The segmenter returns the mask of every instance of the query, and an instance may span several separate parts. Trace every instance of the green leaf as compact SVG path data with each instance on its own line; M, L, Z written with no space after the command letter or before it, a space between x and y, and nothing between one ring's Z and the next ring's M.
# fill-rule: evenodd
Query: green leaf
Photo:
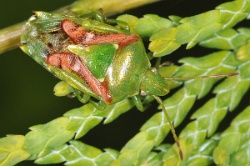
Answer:
M106 117L105 122L104 120L104 124L106 124L110 123L122 114L128 111L132 108L134 107L134 103L130 100L129 99L125 99L120 102L110 105L105 108L105 110L101 111L95 112L95 115Z
M47 151L47 154L43 156L36 159L35 162L37 164L53 164L65 162L65 158L63 153L67 148L69 146L65 145L61 145L63 146L60 146L50 150L51 151Z
M192 107L192 106L195 101L196 97L197 96L193 95L186 94L185 88L184 90L183 88L178 91L172 96L163 101L163 103L166 109L167 110L170 117L173 121L175 126L178 126L183 120L188 113L188 112ZM186 97L183 97L184 96Z
M143 163L147 160L151 150L154 148L152 147L159 145L163 140L168 133L170 131L168 122L164 113L162 112L158 112L160 113L157 113L144 124L141 128L139 133L134 136L131 140L129 140L127 144L122 148L121 153L117 160L115 161L113 165L138 165Z
M247 0L236 0L238 1L229 2L222 4L215 8L221 11L221 23L225 24L224 25L224 28L231 27L233 26L240 21L241 21L247 17L247 11L249 14L250 10L250 2Z
M32 131L29 132L25 137L25 147L28 152L32 154L37 155L40 157L44 156L47 152L48 151L62 145L66 142L73 138L74 134L75 133L67 129L69 121L67 117L62 117L54 120L46 124L42 125L37 125L30 128Z
M208 39L201 42L200 41L200 45L204 47L220 49L224 50L228 50L233 49L235 50L242 46L246 44L249 38L246 35L239 32L233 29L227 29L220 31L216 33L211 37Z
M96 158L96 161L97 165L101 166L105 165L110 166L112 162L113 163L115 160L115 158L116 160L119 154L119 152L115 150L111 149L105 149L105 152L100 155Z
M70 85L63 81L61 81L57 83L54 87L54 94L57 96L65 96L73 92L73 89Z
M216 66L220 65L224 58L225 59L227 55L228 57L229 52L227 51L219 51L221 52L216 52L199 58L191 57L183 58L178 62L185 63L187 65L193 66L202 70L206 69L211 68L214 66Z
M143 16L145 17L138 19L137 17L130 15L126 14L118 17L117 16L117 20L123 21L127 23L130 27L132 33L135 33L143 37L149 37L155 32L161 29L163 29L168 28L172 26L172 22L169 20L165 18L159 17L158 15L152 14L147 14Z
M155 145L159 145L163 140L170 130L169 127L169 125L166 118L164 113L162 112L160 112L155 114L141 127L140 131L146 131L148 134L148 138L154 140L155 144Z
M117 158L118 154L118 152L112 149L105 149L105 152L103 152L99 149L89 145L83 143L79 141L70 141L69 144L70 145L66 144L60 147L54 149L44 156L36 160L35 163L40 164L45 164L58 163L65 162L66 165L91 165L104 166L108 166Z
M201 144L197 150L191 153L194 155L190 156L190 160L188 160L187 165L190 166L194 166L209 165L213 164L213 159L212 157L214 148L218 145L219 140L217 135L215 135L215 136L211 138L204 141L202 145Z
M67 128L71 131L76 133L75 135L75 139L77 139L81 137L94 127L98 125L102 120L103 118L95 115L95 112L98 111L94 106L90 104L87 104L83 106L82 107L71 110L64 114L65 117L68 117L69 121L69 124Z
M163 29L168 28L172 26L172 22L165 18L160 17L154 14L145 14L143 18L139 19L135 27L135 32L141 36L144 37L144 36L149 37L155 32L161 29Z
M210 136L215 132L219 124L217 123L219 122L224 118L227 112L227 110L225 107L219 108L215 107L217 106L215 100L211 100L204 105L204 106L199 109L192 115L191 119L196 119L199 129L202 130L202 129L207 131L207 135Z
M222 32L218 32L224 29L233 27L233 26L247 17L249 10L250 2L246 0L237 0L239 1L229 2L221 5L216 8L216 10L213 10L196 15L191 17L187 17L180 20L179 21L179 17L172 17L174 22L178 26L174 28L173 27L165 30L167 33L160 32L156 37L152 37L156 34L152 35L150 39L151 42L149 46L150 51L154 52L154 56L157 57L169 54L174 51L180 47L180 45L188 43L186 48L189 49L196 45L198 43L212 36L217 32L221 35L231 35L228 33L233 33L232 31ZM208 40L208 44L205 42L208 47L213 47L228 48L226 49L233 47L224 39L220 39L217 38L213 41ZM237 46L238 45L246 40L244 36L238 36L240 38L234 39L233 43ZM219 46L215 46L217 42L218 44L221 40L223 44L219 44ZM164 39L160 37L164 37ZM239 41L240 43L236 42ZM236 6L236 8L233 7Z
M96 162L97 158L99 161L97 162L104 161L101 159L102 153L102 151L92 146L82 143L78 141L70 141L70 144L67 149L64 153L64 156L67 162L64 164L69 165L93 165L93 166L97 164ZM108 159L108 157L107 155L106 157L107 160L102 163L104 165L110 165L111 161L112 163L112 158Z
M250 43L247 44L239 48L237 52L237 56L236 54L238 60L242 61L246 61L250 60Z
M118 20L125 22L129 25L130 29L131 34L132 33L136 33L135 28L135 27L139 20L138 18L132 15L126 14L122 15L121 15L116 18Z
M30 154L24 148L24 143L25 137L21 135L7 135L9 136L0 139L0 165L3 166L7 166L14 165L20 162L29 158Z
M243 80L242 80L238 77L233 77L227 79L215 88L214 92L218 94L217 105L218 108L229 107L229 109L230 111L235 109L235 108L239 103L241 100L243 96L242 94L245 94L249 88L249 81Z
M117 160L113 165L125 166L128 165L137 165L144 161L147 157L151 149L153 148L154 144L154 140L150 139L148 139L148 133L145 131L141 131L143 132L140 132L132 139L122 148L121 153Z
M175 37L177 29L175 28L168 28L166 29L162 29L158 31L157 31L151 36L149 40L151 41L149 45L149 50L153 52L153 56L155 57L159 57L170 54L172 52L179 48L181 45L177 42L175 41Z
M182 23L181 25L177 27L176 40L177 42L181 44L188 43L187 48L187 49L191 48L195 45L200 41L210 36L214 33L218 31L222 28L222 24L219 22L220 18L220 12L216 10L212 10L212 11L207 12L191 17L185 18L180 21Z
M250 162L248 156L247 158L249 151L249 136L250 112L250 108L249 106L235 118L231 124L229 128L228 128L222 133L221 137L222 137L220 141L218 146L215 148L213 156L214 156L214 160L216 164L225 165L235 165L239 164L242 165L246 165Z

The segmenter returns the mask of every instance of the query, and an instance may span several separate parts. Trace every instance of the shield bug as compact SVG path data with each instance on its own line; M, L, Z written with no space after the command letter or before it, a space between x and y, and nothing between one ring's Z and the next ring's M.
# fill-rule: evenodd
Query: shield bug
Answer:
M140 110L144 109L138 96L142 95L151 95L163 106L161 99L157 96L163 96L170 92L165 80L151 65L140 37L136 34L132 34L125 30L120 28L95 19L57 15L44 12L35 12L35 15L31 17L24 27L24 32L21 38L21 49L46 69L65 82L84 94L85 102L91 97L96 99L105 104L110 104L115 103L127 98L132 98L136 106ZM163 110L167 116L172 133L179 149L181 159L183 158L178 139L173 126L164 107Z
M139 36L135 34L131 34L119 28L91 19L59 16L43 12L36 12L36 15L31 18L26 25L24 33L21 38L22 50L36 60L36 61L58 77L82 92L108 104L115 103L129 97L135 97L142 92L148 95L162 96L167 94L169 91L166 81L156 71L152 69L143 44Z

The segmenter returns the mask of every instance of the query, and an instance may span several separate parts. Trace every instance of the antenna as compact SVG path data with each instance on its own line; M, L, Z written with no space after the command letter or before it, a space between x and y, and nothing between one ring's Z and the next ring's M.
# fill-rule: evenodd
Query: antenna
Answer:
M167 81L174 80L179 81L194 80L208 79L211 78L222 78L234 76L238 75L240 73L231 73L227 74L221 74L209 75L205 76L189 77L179 77L181 78L177 77L165 77L164 79Z
M171 131L177 146L179 150L179 155L181 160L183 160L183 155L180 145L179 140L176 134L175 129L168 114L166 109L165 106L164 106L162 101L160 97L153 95L152 95L155 99L162 107L164 113L167 118L167 119L169 123L170 129Z

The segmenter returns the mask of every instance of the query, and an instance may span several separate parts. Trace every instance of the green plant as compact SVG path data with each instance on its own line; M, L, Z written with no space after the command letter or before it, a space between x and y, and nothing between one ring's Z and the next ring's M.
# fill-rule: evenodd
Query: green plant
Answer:
M43 164L65 162L69 165L81 164L92 165L136 165L146 164L151 165L209 165L214 163L218 165L246 165L250 163L247 155L249 150L248 135L250 107L235 110L249 87L249 72L250 46L249 42L250 28L242 28L232 29L235 25L247 18L250 12L250 0L237 0L220 5L216 9L191 17L182 18L170 15L170 19L163 18L156 15L146 15L140 18L130 15L121 15L117 19L127 22L135 33L140 35L146 40L150 40L149 49L155 57L162 57L171 53L176 50L182 45L186 44L189 50L197 44L204 47L213 48L218 50L203 57L187 57L180 60L181 66L174 65L160 67L159 71L163 77L192 77L222 73L231 73L237 71L239 76L230 77L218 83L219 79L211 79L191 80L183 82L168 80L171 89L179 87L175 93L165 97L164 104L176 126L182 123L196 101L208 95L212 89L215 94L209 100L191 115L192 122L186 123L179 136L181 146L184 156L184 160L180 161L175 145L162 143L169 131L167 120L162 111L156 113L143 125L138 133L124 145L121 151L108 148L103 151L99 149L74 139L80 138L103 120L105 124L113 122L118 116L130 110L134 106L128 98L99 112L89 103L65 113L63 117L55 119L43 125L38 125L31 127L31 131L24 136L20 135L10 135L0 140L1 163L10 161L14 163L27 159L33 160L37 163ZM234 110L241 113L234 119L229 127L221 133L217 131L219 123ZM147 97L146 102L150 103L152 99Z

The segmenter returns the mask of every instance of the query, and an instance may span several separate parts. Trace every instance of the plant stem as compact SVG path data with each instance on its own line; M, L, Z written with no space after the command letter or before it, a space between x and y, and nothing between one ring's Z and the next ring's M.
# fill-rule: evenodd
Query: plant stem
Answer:
M22 22L8 27L1 30L0 31L0 54L5 52L14 48L19 44L20 40L20 36L22 33L22 27L24 23L25 22Z
M160 1L161 0L111 0L107 1L99 0L80 0L68 6L66 6L55 11L54 12L61 14L79 15L93 11L95 11L101 8L104 10L106 15L109 15L122 12L123 11L133 8L147 4ZM16 48L20 42L20 37L22 33L22 27L25 23L26 22L22 22L8 27L1 30L0 31L0 54L12 49Z
M120 13L126 10L134 8L147 4L161 1L159 0L110 0L106 1L100 0L85 0L81 1L77 1L77 2L72 4L72 10L73 12L78 14L79 15L95 11L99 9L103 9L105 13L105 14L110 15Z

